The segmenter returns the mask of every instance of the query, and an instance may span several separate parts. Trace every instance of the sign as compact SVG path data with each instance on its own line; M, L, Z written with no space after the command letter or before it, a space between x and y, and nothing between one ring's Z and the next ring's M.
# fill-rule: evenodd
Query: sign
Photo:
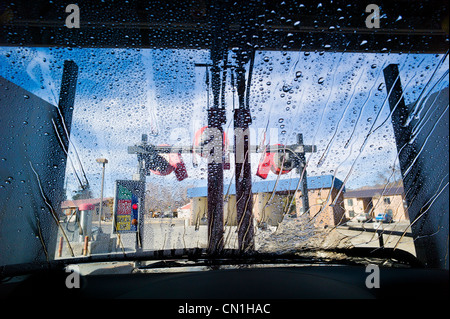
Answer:
M143 203L143 198L144 182L128 180L117 180L115 188L114 209L113 229L113 233L127 233L138 232L139 228L139 224L141 221L141 214L143 207L141 207Z

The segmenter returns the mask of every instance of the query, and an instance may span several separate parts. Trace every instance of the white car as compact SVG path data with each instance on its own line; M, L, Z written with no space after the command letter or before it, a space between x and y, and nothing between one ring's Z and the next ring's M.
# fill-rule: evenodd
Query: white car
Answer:
M355 218L358 223L365 222L369 222L371 219L369 214L367 213L362 213L360 214Z

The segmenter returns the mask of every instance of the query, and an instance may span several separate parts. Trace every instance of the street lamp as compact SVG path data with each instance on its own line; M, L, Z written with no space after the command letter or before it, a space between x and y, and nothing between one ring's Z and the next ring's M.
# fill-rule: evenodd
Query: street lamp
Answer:
M109 162L108 161L106 158L99 158L95 160L99 163L102 163L102 174L101 191L100 208L98 222L99 229L98 232L101 233L101 220L103 204L103 194L104 184L104 180L105 164Z

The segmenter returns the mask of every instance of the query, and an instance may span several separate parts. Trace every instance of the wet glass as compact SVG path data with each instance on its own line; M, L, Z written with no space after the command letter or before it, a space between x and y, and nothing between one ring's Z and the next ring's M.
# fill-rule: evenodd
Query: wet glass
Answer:
M277 50L251 46L254 57L243 64L247 84L251 81L247 90L250 120L248 131L250 151L244 155L236 150L234 119L241 97L238 84L240 47L229 47L217 64L222 70L221 105L225 107L223 169L223 248L239 250L236 185L235 157L246 156L251 166L253 249L258 252L287 253L311 250L362 247L399 249L416 256L415 238L432 235L440 229L425 229L413 236L411 224L418 224L437 198L448 190L448 171L435 172L432 195L426 204L418 208L406 201L407 189L402 181L419 163L419 155L433 157L448 145L448 140L439 142L429 137L443 125L448 128L448 54L380 51L364 52L367 40L360 41L360 50L333 50L334 43L326 44L322 50L288 49L297 35L289 32ZM202 131L208 124L208 110L214 107L213 59L208 48L210 38L202 38L196 48L128 47L121 48L4 46L0 48L2 95L15 90L11 83L27 92L20 98L58 106L64 60L72 60L78 67L75 98L66 158L51 165L65 165L63 199L26 210L20 203L14 208L19 215L23 210L29 224L10 231L29 233L48 260L103 254L121 255L137 251L178 250L208 247L208 157L201 153L208 137ZM390 98L394 93L386 84L386 67L394 64L398 66L404 103L410 111L403 123L411 129L408 141L418 143L417 153L410 162L410 167L402 172L392 118L393 114ZM52 181L51 169L38 173L40 162L30 163L31 170L27 173L19 169L11 173L5 168L13 159L5 155L1 158L2 172L0 190L7 198L33 195L25 193L7 193L12 183L46 183ZM120 212L120 200L127 201L118 192L117 181L132 180L143 182L143 195L135 200L140 215L137 219ZM10 141L2 140L2 147L28 148L28 142L20 137L21 128L26 128L29 141L35 135L54 134L40 127L38 118L7 123L15 133ZM260 28L276 28L276 23L296 29L301 27L301 22L282 17L272 18L274 9L267 8L255 23ZM55 217L42 219L53 224L51 238L41 236L41 228L49 227L40 221L45 214ZM160 147L156 153L144 157L132 147ZM306 179L309 197L305 200L302 190ZM266 155L272 153L274 160L263 166ZM37 197L47 198L42 187L38 187ZM448 202L445 211L437 219L448 215ZM264 43L254 34L254 43ZM429 151L427 142L437 144ZM215 142L223 136L213 133ZM306 165L300 165L300 152ZM84 210L81 204L93 204Z

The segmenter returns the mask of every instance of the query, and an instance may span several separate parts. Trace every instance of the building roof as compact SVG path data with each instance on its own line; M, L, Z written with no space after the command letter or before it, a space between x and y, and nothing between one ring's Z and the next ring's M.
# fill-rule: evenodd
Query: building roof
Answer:
M91 204L96 205L100 203L100 198L92 198L88 199L68 200L61 202L61 207L62 209L71 208L76 208L80 206L82 204ZM113 197L105 197L107 198L103 198L103 202L113 199Z
M264 193L276 191L276 192L293 191L297 189L301 190L302 186L300 183L300 178L292 178L290 179L280 179L277 184L277 180L271 180L255 182L252 183L252 193ZM322 176L315 176L307 177L308 190L327 188L334 188L338 189L344 184L340 180L331 175L326 175ZM207 187L197 187L188 189L187 192L188 197L192 198L197 197L207 197ZM235 195L236 191L235 185L234 183L230 185L224 185L224 195Z
M190 210L191 208L191 203L189 203L183 206L178 208L178 210Z
M382 188L376 188L368 189L354 190L348 191L344 193L344 198L370 198L374 197L385 196L400 195L404 193L404 191L403 187L391 187L386 189Z

